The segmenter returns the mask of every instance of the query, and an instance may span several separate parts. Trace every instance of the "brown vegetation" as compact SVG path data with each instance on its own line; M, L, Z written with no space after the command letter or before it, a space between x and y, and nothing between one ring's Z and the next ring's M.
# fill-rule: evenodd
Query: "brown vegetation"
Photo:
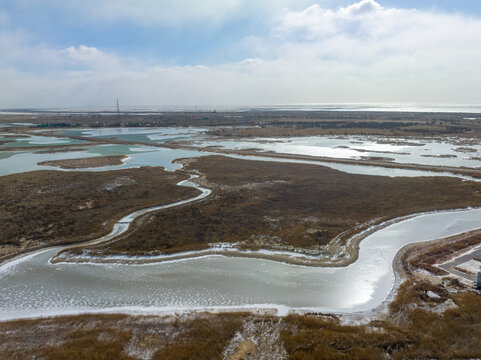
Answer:
M436 275L449 275L446 271L433 265L441 263L449 260L456 254L481 243L481 231L477 230L465 234L457 235L432 243L420 243L408 245L404 251L400 255L399 261L402 266L402 270L405 274L411 276L417 270L422 269Z
M5 176L0 177L0 216L2 220L2 230L0 234L0 260L33 248L61 243L71 243L93 238L108 232L114 221L132 211L150 206L163 204L194 196L199 192L195 189L176 186L177 182L188 176L178 173L167 173L161 168L146 167L137 169L131 169L103 172L78 172L38 171Z
M479 323L481 316L481 297L474 293L466 293L448 296L457 305L441 314L428 309L444 302L448 297L443 291L440 299L433 300L426 296L427 291L439 291L439 287L424 283L406 283L399 295L407 306L403 308L402 316L394 311L390 319L372 322L367 326L343 326L333 320L329 321L311 316L289 316L285 321L293 325L283 332L282 340L286 349L290 355L289 359L352 359L356 358L373 359L431 359L480 358L481 349L478 345L478 338L481 334ZM423 308L415 304L428 307Z
M338 120L323 120L319 121L283 121L271 122L261 127L240 128L231 130L224 129L211 131L209 134L226 137L286 137L309 136L338 135L371 135L394 136L432 136L448 134L456 134L468 132L472 128L458 124L454 125L447 121L445 122L433 123L402 121L360 121L350 120L346 121Z
M38 153L44 153L65 152L72 151L85 150L86 149L79 149L79 147L85 147L95 145L102 143L102 144L106 144L106 141L99 142L89 141L88 138L84 138L87 142L79 144L63 144L59 145L47 144L43 145L21 146L0 147L0 151L32 151L39 150Z
M58 167L64 169L71 169L90 168L119 165L123 164L123 160L128 157L124 155L114 155L112 156L103 156L86 158L54 160L39 162L38 165L51 166Z
M3 359L44 359L48 360L73 359L77 360L110 359L133 359L144 358L172 360L195 359L202 360L219 359L228 342L242 326L242 319L247 314L224 314L214 316L207 314L191 317L132 317L125 315L89 315L33 320L23 320L0 323L0 353Z
M256 315L244 313L220 314L206 314L198 313L164 317L147 316L139 317L124 315L84 315L31 320L19 320L0 323L0 354L7 359L140 359L144 358L161 359L221 359L228 355L225 350L232 344L231 349L242 350L242 345L248 343L251 356L246 353L244 358L287 359L432 359L481 358L481 350L479 346L481 310L481 297L477 292L469 291L453 278L444 278L444 286L411 275L409 279L402 285L395 299L389 306L389 315L369 322L364 325L343 325L336 316L315 314L293 315L278 319L267 315ZM437 245L446 245L441 241L436 241L432 247L424 245L425 253L416 252L419 268L424 268L421 258L429 259L439 253Z
M372 166L397 169L403 169L419 171L441 172L448 176L454 174L476 178L481 178L481 170L476 168L440 166L420 164L410 163L399 163L388 161L390 159L382 158L360 159L334 158L318 156L314 156L299 154L292 154L260 151L259 149L243 149L233 150L216 147L210 149L194 146L187 144L182 145L171 143L166 143L163 145L173 148L181 148L186 147L201 151L212 151L217 153L247 156L258 156L264 158L272 158L273 162L276 159L285 159L307 161L312 161L353 165Z
M232 159L219 156L209 156L192 160L186 168L204 173L206 184L214 188L214 195L199 204L194 204L153 214L137 229L114 243L106 245L111 252L129 252L138 253L159 250L166 252L173 252L204 247L213 242L240 242L249 248L268 247L282 245L309 248L328 244L332 238L346 231L345 236L361 230L355 226L374 219L384 220L418 212L440 209L458 208L481 205L481 184L452 178L432 177L408 178L394 178L348 174L320 166Z
M390 316L385 319L375 320L365 325L342 325L336 317L313 315L293 315L277 320L265 315L237 314L196 314L167 317L135 317L123 315L88 315L35 320L23 320L0 323L0 353L7 359L138 359L142 358L165 359L223 359L224 350L236 333L242 333L244 325L249 322L254 329L252 336L238 339L261 343L266 327L280 329L280 337L268 339L272 349L280 348L288 359L428 359L479 358L481 354L479 345L481 310L481 296L472 292L452 293L426 282L408 282L402 286L397 303L393 303ZM244 359L254 359L261 355L267 359L275 359L272 353L255 354ZM454 304L442 313L436 309L448 302ZM434 299L427 296L428 291L438 295Z
M137 114L123 113L120 117L93 113L85 114L61 114L53 112L46 112L29 116L0 115L0 123L11 122L33 122L44 128L75 127L168 126L249 126L249 129L239 129L232 132L232 136L286 136L342 134L399 135L419 135L460 134L470 131L470 136L479 136L481 123L477 114L450 113L355 111L254 111L225 112L219 111L172 112ZM229 130L218 134L225 136L229 135ZM466 119L467 116L474 119Z

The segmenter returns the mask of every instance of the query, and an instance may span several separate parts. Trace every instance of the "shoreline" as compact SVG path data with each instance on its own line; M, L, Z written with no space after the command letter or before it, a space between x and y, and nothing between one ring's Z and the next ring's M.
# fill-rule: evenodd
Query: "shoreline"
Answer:
M0 267L10 262L37 252L54 248L73 248L81 246L85 246L99 239L107 236L113 232L115 227L118 222L134 213L147 209L155 208L160 206L163 207L172 203L166 203L168 204L156 205L155 204L145 207L128 209L118 213L116 217L105 221L100 228L94 232L81 237L84 239L80 241L61 239L56 243L50 244L41 244L30 247L11 254L3 255L0 251ZM183 179L179 181L176 185L190 180L190 174L182 171L175 172L182 175ZM52 171L66 171L61 169L55 169ZM177 200L181 202L190 198ZM110 170L114 172L118 170Z
M314 156L298 154L278 153L270 151L263 152L253 149L241 150L231 150L219 147L205 147L207 148L193 146L186 143L182 144L167 142L161 145L166 148L177 149L193 150L201 152L211 152L220 154L269 158L273 161L277 159L307 161L352 165L377 167L406 170L432 172L434 177L436 173L445 173L449 176L465 177L469 180L480 181L481 177L481 170L476 168L451 167L427 165L410 163L405 163L385 162L372 160L335 158L318 156Z
M477 229L443 238L408 244L404 246L397 252L392 264L392 270L395 278L393 286L383 301L378 305L368 310L354 311L331 311L327 308L315 307L307 307L293 308L285 305L275 304L255 304L227 306L176 306L154 307L140 307L130 306L109 308L50 311L51 312L40 311L18 316L14 315L0 319L0 322L5 322L22 319L36 319L53 318L62 316L104 314L124 314L132 316L145 315L156 315L154 316L197 314L207 313L211 314L248 312L253 314L283 317L290 315L321 315L336 316L343 325L354 325L365 324L372 320L381 319L390 313L390 304L395 300L401 286L410 277L415 278L415 275L409 275L404 271L405 267L402 261L404 255L416 248L424 248L453 239L461 239L473 233L480 233L481 229ZM35 251L36 252L25 254L12 261L20 261L24 258L35 256L39 253L55 249L54 247ZM470 251L473 246L458 251L454 256L459 256ZM461 210L436 211L431 213L465 211L470 208ZM85 244L77 244L81 246Z
M320 259L315 255L310 255L300 252L273 249L247 250L242 250L234 246L229 246L234 244L223 244L200 250L182 252L169 254L149 255L129 255L125 254L98 256L92 255L84 255L69 254L65 257L60 257L61 253L66 252L71 248L76 248L86 244L80 244L65 248L49 261L52 265L60 263L69 264L104 264L137 265L151 265L165 262L184 261L201 257L212 256L220 256L250 258L281 262L290 265L312 267L329 267L336 268L349 266L357 261L359 254L359 248L362 241L371 234L386 227L415 217L441 213L460 212L481 209L481 208L462 208L456 209L431 211L411 214L388 220L378 224L373 225L349 238L346 245L347 251L351 256L338 262L332 262L332 260L324 260ZM438 241L442 239L433 239L426 242ZM458 236L467 232L462 232L452 236ZM420 243L406 244L406 246L418 244Z
M381 316L386 313L390 304L396 296L400 286L406 279L401 260L404 254L414 248L420 246L425 247L448 238L441 238L418 243L407 244L397 252L393 262L393 271L395 278L394 286L380 305L368 310L353 312L331 312L327 309L319 308L291 308L285 305L267 304L258 304L238 306L215 306L183 307L137 308L130 306L118 308L109 308L92 310L68 312L59 312L47 315L19 317L0 321L6 321L16 319L26 319L50 317L55 316L106 313L117 313L137 315L148 314L160 315L197 312L198 313L207 312L212 313L249 311L254 313L284 316L291 314L306 314L311 313L332 314L340 317L342 321L364 321ZM283 262L293 265L329 267L344 267L353 263L358 259L360 242L372 233L392 224L418 216L439 213L467 211L480 208L465 208L459 209L432 211L412 214L389 220L372 226L349 238L348 246L355 247L355 256L351 256L348 260L335 264L325 265L297 263L287 254L257 254L228 251L224 254L218 252L210 253L193 252L190 257L183 254L170 256L168 261L180 261L200 256L220 255L250 257ZM138 210L140 214L130 219L127 230L134 221L146 213L142 210L152 211L192 202L203 198L202 194L196 197L160 206L161 208L155 206ZM12 261L18 260L57 247L57 246L45 248L19 256L15 259L2 264L5 265ZM102 238L91 240L87 243L74 244L61 250L99 243ZM189 179L182 180L177 185L194 179L195 175L191 175ZM49 260L49 263L62 263L65 261L52 261L60 252ZM115 225L122 222L123 218L113 224L112 231L114 231ZM468 232L463 232L450 237L458 237ZM199 185L195 183L194 187L202 191ZM210 189L203 189L209 192L204 197L210 194ZM147 264L144 258L141 264ZM160 262L156 258L154 263ZM124 217L130 217L131 213ZM470 250L465 248L465 252ZM271 255L273 258L266 257Z
M42 166L47 166L56 167L62 169L77 169L96 168L110 166L119 166L125 164L125 161L129 159L129 155L111 155L109 156L102 156L83 158L70 159L52 160L42 161L36 164Z
M278 159L304 161L308 161L350 165L387 168L394 169L431 172L435 174L438 173L445 173L449 176L463 177L468 180L481 181L481 169L475 168L471 168L440 166L427 165L411 163L400 163L361 159L348 159L306 155L298 154L278 153L270 151L260 152L255 149L237 150L231 150L215 146L211 147L198 147L188 143L189 141L179 143L168 141L161 143L153 143L138 141L133 141L114 139L109 139L108 142L103 139L88 137L53 134L35 133L38 136L44 136L59 137L90 142L87 146L102 144L110 144L141 145L162 148L188 150L192 150L200 152L213 152L218 154L231 155L261 157L268 158L273 160ZM26 134L33 135L27 130ZM383 135L374 135L378 137ZM74 147L74 144L69 145Z
M394 285L382 303L371 309L351 312L347 311L330 311L325 308L307 307L295 308L279 304L251 304L235 306L176 306L154 307L142 307L130 306L110 308L77 310L53 311L46 314L43 310L41 314L4 318L0 319L0 323L9 321L43 319L67 316L73 316L103 314L123 314L131 316L173 316L191 314L197 315L203 314L241 313L246 312L256 315L267 315L281 317L292 315L306 315L333 316L337 317L342 325L361 325L388 315L390 311L389 306L396 297L401 285L407 280L415 275L406 272L402 259L405 255L417 249L421 249L449 241L460 240L474 233L481 233L481 229L477 229L447 237L409 244L402 247L397 253L392 263L395 280ZM479 246L479 244L461 250L451 256L456 258L467 253L473 248ZM26 255L23 257L32 256L52 249L43 249L31 254Z

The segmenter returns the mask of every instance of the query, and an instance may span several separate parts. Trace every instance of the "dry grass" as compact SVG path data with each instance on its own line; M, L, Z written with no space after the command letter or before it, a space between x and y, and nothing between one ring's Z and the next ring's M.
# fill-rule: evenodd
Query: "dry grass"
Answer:
M450 309L441 314L413 306L417 303L426 306L433 305L431 299L426 303L419 298L429 290L439 290L426 283L408 283L403 288L397 300L404 303L403 322L399 324L390 320L377 321L365 326L342 326L335 322L315 317L304 317L300 316L288 317L285 321L289 325L283 333L282 339L291 359L354 359L358 358L371 359L434 359L477 358L481 357L481 349L479 345L481 311L481 296L473 293L464 293L453 297L458 307L454 309Z
M456 235L435 243L430 243L428 247L424 243L410 245L410 249L402 254L400 261L403 267L403 271L408 275L412 275L414 270L423 269L435 275L447 275L448 273L444 270L432 265L437 263L441 263L448 260L456 253L481 243L481 231L475 231L464 235Z
M273 346L280 348L291 359L434 359L477 358L481 357L479 342L481 334L481 296L475 293L467 292L455 295L426 282L410 282L403 285L397 300L403 306L393 305L391 316L383 320L376 320L366 325L349 326L343 325L335 318L313 315L292 315L271 323L281 328L280 337ZM263 324L270 322L270 318L262 315L236 314L198 314L168 318L154 317L134 317L114 315L97 315L0 323L0 349L5 359L134 359L142 358L163 359L221 359L224 350L233 336L242 330L243 324L250 323L261 331ZM448 299L455 302L457 306L440 313L433 310ZM442 298L434 300L426 296L427 291L433 291ZM269 354L257 354L252 357L270 359Z
M178 173L167 173L161 168L146 167L137 169L131 169L103 172L77 172L37 171L0 177L0 215L2 219L2 230L0 234L0 258L36 247L60 243L72 243L107 233L111 224L122 216L136 209L167 203L197 195L199 190L176 186L177 182L188 176Z
M0 323L0 349L1 359L46 359L50 360L71 359L79 360L110 359L136 359L140 357L156 359L219 359L229 340L242 328L242 320L248 314L229 314L215 315L201 314L193 317L132 317L124 315L89 315L62 317L37 320L23 320Z
M68 159L45 161L38 163L38 165L55 166L64 169L71 169L88 168L95 167L112 166L119 165L123 164L123 160L128 157L124 155L117 155L113 156L105 156L86 158ZM63 149L59 151L66 151Z
M108 245L108 249L113 252L139 253L160 250L164 252L174 252L201 248L216 242L242 242L243 246L253 248L283 245L310 248L328 244L332 238L341 233L347 231L346 237L359 230L355 226L374 219L387 219L418 212L440 209L458 208L481 205L481 184L452 178L434 177L406 178L394 178L347 174L326 167L311 165L241 160L217 156L207 156L190 161L189 168L197 170L204 174L209 185L215 189L214 195L202 202L153 214L140 228L114 243Z
M135 359L132 357L128 356L123 353L125 343L129 341L130 335L126 332L120 331L113 329L109 329L102 331L96 329L88 331L82 330L72 332L67 336L62 345L58 346L46 346L38 351L38 355L42 358L53 360L75 359L82 360L101 360L116 359L120 360ZM101 340L104 337L111 340Z
M187 329L178 340L170 343L166 346L155 353L153 359L158 360L185 360L194 358L201 360L218 359L227 345L229 341L241 327L242 321L240 315L224 315L222 316L215 316L208 318L193 320L184 325Z

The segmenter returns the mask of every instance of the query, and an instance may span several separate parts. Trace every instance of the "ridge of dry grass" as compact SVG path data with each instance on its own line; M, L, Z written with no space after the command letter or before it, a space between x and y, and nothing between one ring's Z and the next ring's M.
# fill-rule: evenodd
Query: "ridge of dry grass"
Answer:
M209 243L224 242L233 242L250 249L293 246L298 248L319 249L329 244L332 239L343 232L344 239L363 229L355 226L374 220L381 221L419 212L481 205L481 184L458 179L441 177L395 178L348 174L322 166L233 159L220 156L208 156L190 160L186 169L204 174L204 184L214 189L214 194L202 202L164 211L150 215L142 225L118 241L100 247L104 253L145 253L156 250L168 253L206 248Z
M101 172L36 171L0 177L0 216L2 220L2 230L0 234L0 260L36 248L62 243L72 243L97 237L108 232L114 221L135 210L150 206L168 203L198 195L198 189L176 186L177 182L187 178L186 174L165 172L162 168L144 167L136 169L129 169Z

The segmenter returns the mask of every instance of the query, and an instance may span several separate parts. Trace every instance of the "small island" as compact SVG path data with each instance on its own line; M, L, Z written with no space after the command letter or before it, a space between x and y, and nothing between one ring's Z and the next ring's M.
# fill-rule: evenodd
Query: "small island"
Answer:
M47 166L51 166L58 167L64 169L71 169L92 168L108 166L123 165L123 161L129 156L123 155L116 155L114 156L105 156L88 158L70 159L54 160L39 162L38 165Z

